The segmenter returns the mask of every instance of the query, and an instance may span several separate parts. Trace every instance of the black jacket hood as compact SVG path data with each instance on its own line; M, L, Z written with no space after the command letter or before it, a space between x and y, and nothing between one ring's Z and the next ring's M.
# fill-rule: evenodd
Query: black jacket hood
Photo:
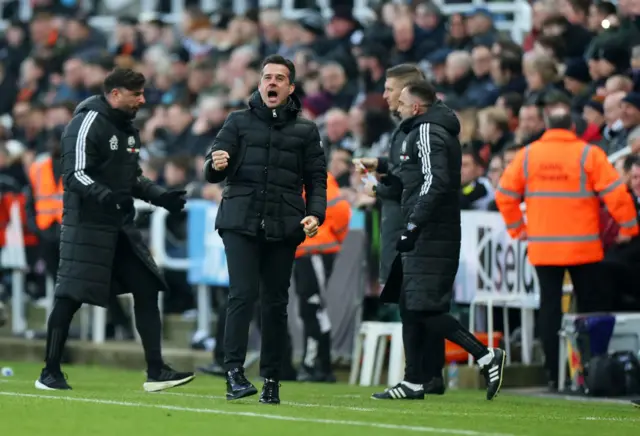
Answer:
M422 124L426 123L437 124L449 132L453 137L458 137L460 130L460 123L454 111L438 100L428 109L426 113L408 119L403 122L402 129L407 133Z
M105 116L112 121L125 124L129 124L134 120L135 116L121 110L113 108L107 101L105 97L101 95L96 95L86 99L77 106L74 112L74 116L84 112L95 111Z

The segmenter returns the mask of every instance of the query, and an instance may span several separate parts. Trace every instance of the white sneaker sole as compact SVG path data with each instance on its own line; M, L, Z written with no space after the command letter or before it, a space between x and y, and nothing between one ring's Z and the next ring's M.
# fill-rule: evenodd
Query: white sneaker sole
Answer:
M53 391L58 390L47 386L42 383L38 380L36 380L34 385L36 389L41 390Z
M147 392L157 392L165 390L184 385L192 381L196 377L193 375L183 379L170 381L160 382L145 382L143 385L144 390Z

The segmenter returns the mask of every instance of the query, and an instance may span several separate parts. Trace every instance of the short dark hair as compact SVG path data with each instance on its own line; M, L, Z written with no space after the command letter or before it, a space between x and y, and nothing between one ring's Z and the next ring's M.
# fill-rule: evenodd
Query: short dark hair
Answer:
M625 172L629 172L634 165L636 166L640 166L640 158L637 157L639 156L633 155L629 155L624 158L623 164L623 168Z
M386 77L391 78L398 79L401 83L406 84L412 82L416 82L425 80L425 76L423 72L414 64L407 63L403 64L397 65L386 70Z
M110 93L113 89L122 88L132 91L136 91L142 89L146 83L146 79L144 75L132 69L117 68L110 72L106 77L103 83L103 88L105 93Z
M617 9L615 5L611 2L607 1L603 1L599 2L596 2L595 5L596 8L599 13L606 16L613 15L617 14Z
M511 110L514 115L517 116L524 102L524 99L522 95L516 92L508 92L501 95L500 96L503 100L506 108Z
M592 0L569 0L569 3L574 10L578 12L582 12L583 14L588 15L590 6L591 6L592 2Z
M264 59L261 66L262 71L266 65L271 64L283 65L288 68L289 74L289 80L292 85L295 82L296 74L295 66L291 60L287 59L280 55L270 55Z
M517 76L522 74L522 57L518 54L511 52L506 51L506 52L501 53L498 59L500 70L503 72L509 72L513 75Z
M429 81L423 80L424 81L410 83L406 87L408 92L412 95L418 98L427 105L431 105L437 100L435 89Z
M525 101L525 102L521 107L519 112L518 117L523 108L535 108L537 114L540 119L544 119L544 107L538 103L536 99L532 99Z
M554 56L557 60L561 60L565 57L566 45L563 37L560 36L542 35L536 41L543 47L551 50Z
M482 166L486 165L485 164L481 158L478 152L474 146L473 147L473 143L466 143L462 145L462 156L467 156L465 155L471 156L473 161L475 165Z

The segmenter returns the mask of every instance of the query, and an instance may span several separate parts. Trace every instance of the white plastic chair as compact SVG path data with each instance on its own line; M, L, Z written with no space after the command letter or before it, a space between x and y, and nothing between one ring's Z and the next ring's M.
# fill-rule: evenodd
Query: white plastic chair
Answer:
M388 374L388 385L392 386L402 381L404 374L404 353L402 337L402 323L363 322L356 337L349 383L355 385L359 374L359 386L366 386L379 385L387 346L390 337L390 354Z

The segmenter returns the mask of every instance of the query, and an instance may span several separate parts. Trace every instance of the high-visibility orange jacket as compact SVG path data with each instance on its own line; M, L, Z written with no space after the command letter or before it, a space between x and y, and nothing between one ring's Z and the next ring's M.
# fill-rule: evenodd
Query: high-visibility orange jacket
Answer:
M327 200L326 217L324 222L320 227L315 237L311 238L307 237L301 245L299 245L296 251L296 258L307 255L316 254L324 254L335 253L339 251L342 243L346 237L351 216L351 208L348 202L341 196L340 189L337 182L333 176L329 173L327 179Z
M528 258L533 265L576 265L601 261L603 257L603 249L599 233L600 199L604 202L611 216L620 224L620 235L634 236L638 234L637 216L633 201L624 183L599 147L587 144L570 131L561 129L550 129L538 140L518 152L514 160L506 169L502 177L495 197L497 205L506 223L509 234L514 238L525 231L528 244ZM520 207L523 197L526 205L526 225Z
M47 158L33 163L29 170L29 177L31 185L36 218L37 227L41 230L45 230L49 228L55 223L61 224L63 211L63 189L62 180L55 181L52 157Z

